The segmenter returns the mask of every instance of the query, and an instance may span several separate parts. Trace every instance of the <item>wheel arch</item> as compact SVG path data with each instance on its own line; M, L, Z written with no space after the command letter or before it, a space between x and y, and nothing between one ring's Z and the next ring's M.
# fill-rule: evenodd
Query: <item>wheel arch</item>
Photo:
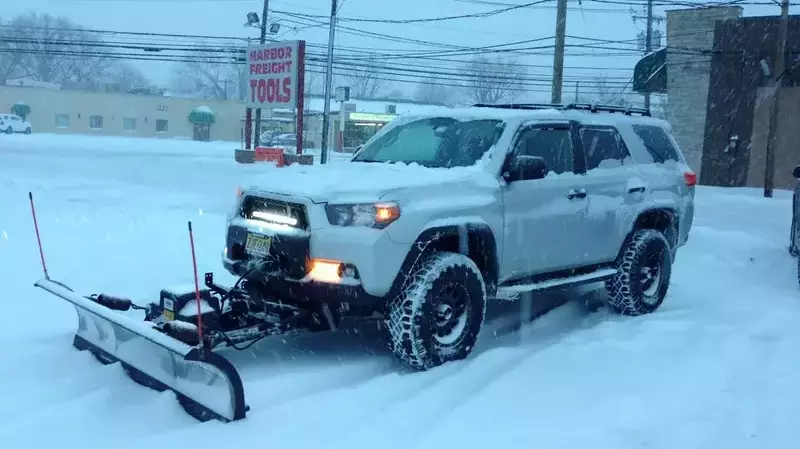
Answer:
M676 209L672 207L651 207L639 211L638 215L631 225L620 249L619 248L618 257L623 254L633 235L637 230L644 229L652 229L661 232L665 237L670 246L673 257L677 247L679 236L679 226L678 213Z
M464 254L476 263L484 278L487 294L491 295L496 292L499 272L498 251L495 236L488 224L484 223L466 223L459 225L453 225L437 226L426 229L418 235L405 258L390 290L389 297L397 296L404 285L408 275L425 255L433 251L447 251Z

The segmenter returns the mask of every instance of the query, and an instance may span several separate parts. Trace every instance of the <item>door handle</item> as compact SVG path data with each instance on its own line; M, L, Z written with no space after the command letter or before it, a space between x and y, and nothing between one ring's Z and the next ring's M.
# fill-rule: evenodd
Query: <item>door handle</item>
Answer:
M572 189L567 193L567 198L571 200L576 198L581 199L586 198L587 194L586 190L584 189Z
M647 187L641 186L637 187L633 187L628 189L628 193L641 193L645 192L646 188Z

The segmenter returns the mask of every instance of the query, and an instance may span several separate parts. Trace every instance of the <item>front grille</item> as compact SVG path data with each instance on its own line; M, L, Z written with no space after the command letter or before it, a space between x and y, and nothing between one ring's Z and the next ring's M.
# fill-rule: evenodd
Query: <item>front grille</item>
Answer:
M241 216L245 218L269 223L280 224L286 224L292 227L304 230L308 230L308 218L306 209L304 205L254 196L246 196L242 203L241 210ZM296 220L295 224L289 223L282 218L287 218ZM259 216L259 212L266 214L268 216Z

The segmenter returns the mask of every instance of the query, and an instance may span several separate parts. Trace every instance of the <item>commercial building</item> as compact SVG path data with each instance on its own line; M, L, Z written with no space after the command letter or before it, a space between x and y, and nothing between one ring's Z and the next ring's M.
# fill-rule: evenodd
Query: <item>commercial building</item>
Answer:
M667 10L667 47L642 59L636 69L634 87L638 92L658 92L668 94L667 118L671 122L676 139L686 155L689 165L699 176L700 185L742 187L760 187L764 185L765 165L770 106L773 98L772 79L779 42L779 16L742 17L742 8L736 6ZM800 117L800 70L798 66L800 51L800 16L790 16L787 52L789 63L780 97L781 112L777 129L775 188L791 188L796 182L790 172L800 161L800 127L795 126Z
M18 83L14 85L0 86L0 110L9 111L13 104L20 102L28 105L31 111L28 117L34 133L58 133L233 141L242 142L244 134L244 102L235 100L219 101L176 97L154 92L127 93L115 92L100 92L63 89L57 85L37 83ZM331 123L329 140L331 148L352 148L362 143L396 115L408 113L442 110L443 106L429 105L408 101L392 101L354 99L345 103L343 114L339 109L341 104L331 101ZM305 100L304 130L306 147L319 147L321 140L323 99L313 95ZM261 132L295 132L295 110L264 111ZM215 121L211 125L192 123L189 118L193 111L211 111Z

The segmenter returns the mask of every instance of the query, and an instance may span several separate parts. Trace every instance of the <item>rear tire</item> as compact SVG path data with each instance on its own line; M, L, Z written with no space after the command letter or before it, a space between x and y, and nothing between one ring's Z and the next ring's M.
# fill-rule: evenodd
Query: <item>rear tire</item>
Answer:
M25 129L24 133L27 134L31 134L31 132L32 132L30 127L29 127Z
M414 369L427 370L451 361L463 359L469 356L477 341L478 335L484 323L487 303L484 279L475 263L465 255L449 252L438 252L424 258L410 275L401 293L389 302L387 317L388 344L395 356Z
M640 229L633 233L617 262L618 273L605 283L608 296L608 306L613 312L623 315L636 316L651 313L658 309L666 296L671 277L672 253L668 242L663 234L655 230L649 229Z
M5 131L6 134L12 134L13 132L13 130L11 126L9 126Z

